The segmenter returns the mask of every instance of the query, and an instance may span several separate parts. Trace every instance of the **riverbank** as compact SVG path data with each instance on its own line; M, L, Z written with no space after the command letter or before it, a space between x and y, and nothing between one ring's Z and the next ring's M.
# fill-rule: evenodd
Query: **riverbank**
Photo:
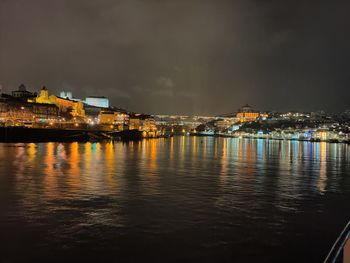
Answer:
M137 130L128 130L122 131L110 132L88 129L70 129L48 128L36 128L18 127L12 126L14 127L0 127L0 142L71 142L76 141L80 142L89 141L112 140L138 140L142 139L142 133Z
M266 134L261 135L259 134L248 134L246 133L242 135L243 134L222 134L218 133L209 135L207 134L194 133L190 133L191 136L197 136L201 137L206 136L218 137L233 138L239 138L258 139L279 140L293 141L297 141L318 142L337 143L341 143L350 144L350 140L329 139L313 138L308 138L302 137L304 138L287 137L277 136Z

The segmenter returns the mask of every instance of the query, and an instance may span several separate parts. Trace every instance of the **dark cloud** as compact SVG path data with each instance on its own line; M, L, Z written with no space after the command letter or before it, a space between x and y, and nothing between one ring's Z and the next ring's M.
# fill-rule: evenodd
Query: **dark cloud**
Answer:
M110 0L62 0L58 1L36 0L0 0L0 83L4 90L11 90L23 82L33 90L45 85L56 94L61 90L71 90L78 97L90 95L104 95L109 97L114 105L141 112L160 113L214 114L231 112L246 102L252 104L258 108L282 110L289 109L314 110L321 109L336 111L349 107L350 22L347 12L350 7L349 1L273 1L247 0L243 1L189 0L126 0L122 1Z

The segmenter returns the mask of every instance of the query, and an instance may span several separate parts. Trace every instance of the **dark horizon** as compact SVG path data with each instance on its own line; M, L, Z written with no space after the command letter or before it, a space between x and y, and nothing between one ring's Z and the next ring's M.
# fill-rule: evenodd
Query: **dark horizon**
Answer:
M139 1L69 1L49 2L42 0L31 1L17 0L0 0L0 84L4 92L10 92L23 82L29 90L38 91L44 84L53 93L58 93L62 90L71 91L76 98L97 95L109 97L112 105L133 111L154 114L215 115L233 112L246 103L260 110L291 111L289 110L340 112L350 108L349 96L350 30L347 14L350 3L343 1L322 2L316 1L267 1L195 1Z

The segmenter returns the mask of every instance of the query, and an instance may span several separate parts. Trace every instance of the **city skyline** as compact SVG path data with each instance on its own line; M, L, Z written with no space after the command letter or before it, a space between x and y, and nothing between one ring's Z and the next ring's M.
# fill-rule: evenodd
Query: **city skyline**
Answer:
M329 114L338 114L342 113L349 112L348 108L338 111L325 111L324 109L308 110L298 110L294 108L282 110L270 109L260 109L248 103L240 103L242 104L232 108L231 112L212 114L185 114L187 113L179 114L167 113L161 112L151 113L142 111L138 112L139 114L150 114L156 116L166 115L181 116L197 116L224 117L239 112L243 108L248 106L248 107L257 112L284 113L318 113L322 112ZM109 104L109 98L103 95L97 96L91 95L87 95L86 98L80 98L76 96L71 91L67 90L61 90L52 94L65 99L73 101L80 101L87 105L100 107L105 108L122 109L126 111L131 112L137 113L137 111L135 111L126 107L123 108L118 105ZM39 93L42 88L47 88L44 86L38 90L28 90L26 86L22 83L20 86L13 90L5 90L1 86L0 92L5 96L12 94L12 96L17 92L21 92L21 89L23 89L30 94L35 96Z
M50 4L44 1L18 1L0 1L0 38L0 84L4 92L16 89L23 81L29 89L38 90L44 85L57 94L62 90L69 90L78 97L93 95L109 97L112 105L139 112L162 114L212 115L228 113L247 102L260 110L288 110L341 112L350 107L348 100L349 79L347 74L349 51L349 29L346 25L349 3L338 1L327 3L316 1L293 1L281 3L277 1L262 2L254 1L178 1L104 1L97 3L90 1L62 1Z

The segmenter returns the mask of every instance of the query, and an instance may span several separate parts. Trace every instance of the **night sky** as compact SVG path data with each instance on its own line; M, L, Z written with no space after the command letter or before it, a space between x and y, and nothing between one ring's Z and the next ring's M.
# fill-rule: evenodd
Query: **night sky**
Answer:
M113 105L135 111L156 114L218 114L232 112L247 102L259 110L317 110L340 111L350 108L350 1L267 1L183 0L29 0L0 0L0 82L3 92L9 92L23 83L31 90L39 90L44 84L54 93L64 90L72 91L76 98L91 95L106 95Z

